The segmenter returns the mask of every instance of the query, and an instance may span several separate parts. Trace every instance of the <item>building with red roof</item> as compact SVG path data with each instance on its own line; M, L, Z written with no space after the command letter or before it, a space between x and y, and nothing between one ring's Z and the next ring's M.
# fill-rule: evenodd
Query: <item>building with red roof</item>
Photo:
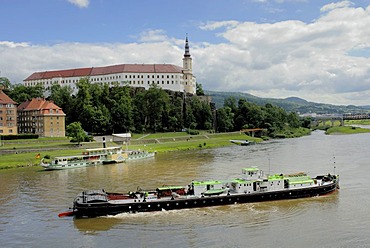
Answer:
M76 94L78 90L75 84L82 78L88 78L91 83L107 84L112 85L117 82L121 85L127 85L133 87L141 87L147 89L154 83L163 89L180 92L185 92L189 94L196 94L196 79L192 72L192 59L189 50L188 38L186 36L185 47L185 53L183 59L183 67L169 64L123 64L100 67L81 68L61 70L37 72L32 74L24 80L24 86L31 86L42 85L46 91L47 96L50 92L50 87L55 84L58 84L62 86L70 86L73 91L73 94Z
M17 103L14 101L0 89L0 135L16 135L17 133Z
M34 98L20 104L17 109L18 113L18 133L30 133L37 134L41 137L65 137L65 114L62 109L55 104L51 101L48 101L42 98Z

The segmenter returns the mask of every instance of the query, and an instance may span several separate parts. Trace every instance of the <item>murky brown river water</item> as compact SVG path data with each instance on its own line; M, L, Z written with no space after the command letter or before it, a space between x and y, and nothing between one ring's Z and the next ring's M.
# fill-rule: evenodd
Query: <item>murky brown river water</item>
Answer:
M321 132L315 132L310 136L294 139L274 141L247 147L233 146L223 148L160 154L154 159L127 163L61 171L42 171L40 167L0 171L0 247L197 247L370 247L370 134L326 136ZM139 185L142 189L158 187L164 184L187 185L192 179L225 179L240 176L241 168L255 166L272 173L285 173L305 171L313 176L334 171L340 175L341 189L336 193L321 197L186 210L132 214L122 214L117 216L88 219L58 218L58 213L67 211L76 195L84 189L101 189L124 192L135 190Z

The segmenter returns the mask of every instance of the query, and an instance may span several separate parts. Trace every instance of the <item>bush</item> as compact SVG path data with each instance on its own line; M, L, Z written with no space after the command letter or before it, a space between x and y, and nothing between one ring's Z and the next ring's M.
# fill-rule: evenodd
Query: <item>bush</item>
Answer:
M187 133L190 135L198 135L199 133L199 131L197 130L187 130Z
M90 142L94 141L93 136L89 135L84 137L84 142Z
M6 135L2 136L1 140L8 140L25 139L38 139L39 137L39 135L35 134L20 134L16 135Z

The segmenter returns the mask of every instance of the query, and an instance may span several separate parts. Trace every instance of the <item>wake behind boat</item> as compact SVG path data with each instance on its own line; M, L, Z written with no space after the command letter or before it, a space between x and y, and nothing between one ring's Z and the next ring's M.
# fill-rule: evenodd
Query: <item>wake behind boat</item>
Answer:
M179 186L163 186L150 191L139 190L125 194L119 193L110 193L103 190L90 190L84 191L77 195L73 203L73 211L59 214L62 216L92 217L125 213L143 212L205 207L223 205L275 200L311 197L326 194L335 191L339 186L339 175L321 175L311 179L306 173L284 174L279 174L264 176L263 171L256 168L246 168L242 170L242 177L227 181L212 180L210 181L192 181L187 187Z

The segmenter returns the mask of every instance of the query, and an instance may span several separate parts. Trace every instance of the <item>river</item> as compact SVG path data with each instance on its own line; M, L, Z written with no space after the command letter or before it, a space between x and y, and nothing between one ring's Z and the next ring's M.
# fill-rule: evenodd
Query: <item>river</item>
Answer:
M271 141L246 147L234 146L219 148L158 154L156 158L134 162L60 171L43 171L40 167L24 168L0 171L0 247L175 247L179 248L186 247L370 247L370 210L370 134L342 135L327 136L322 131L315 131L312 135L300 138ZM241 168L255 166L271 173L288 173L304 171L313 176L324 173L340 173L340 190L329 195L311 198L194 209L132 214L121 214L116 216L87 219L58 218L58 213L68 211L76 194L85 189L104 189L108 191L126 192L135 190L138 186L145 190L166 184L175 185L187 185L192 179L228 179L240 176Z

